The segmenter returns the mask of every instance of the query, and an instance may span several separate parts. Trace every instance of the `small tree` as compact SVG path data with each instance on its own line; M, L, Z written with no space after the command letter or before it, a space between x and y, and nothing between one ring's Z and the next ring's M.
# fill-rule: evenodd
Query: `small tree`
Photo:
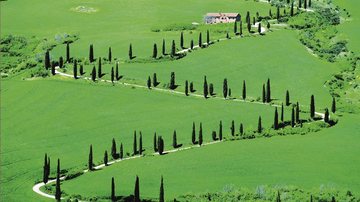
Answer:
M115 139L113 137L112 141L111 154L111 155L113 159L116 159L117 157L117 153L116 148L117 148Z
M107 166L108 166L108 154L106 150L105 149L104 158L104 165Z
M94 53L93 46L91 43L89 50L89 60L91 64L94 60Z
M138 153L137 150L137 142L136 131L134 131L133 144L133 155L136 155Z
M166 46L165 41L163 38L162 49L162 54L165 55L166 55Z
M300 114L299 103L297 102L295 110L295 122L298 123L300 122Z
M281 109L281 121L283 124L284 120L284 106L282 102Z
M279 191L277 193L276 202L281 202L280 194Z
M183 48L184 48L184 39L183 32L181 32L180 41L180 47Z
M267 22L267 29L271 29L269 28L271 27L269 22Z
M324 122L329 123L329 112L328 108L325 109L324 118Z
M292 17L294 14L294 2L291 3L290 16Z
M217 139L216 135L216 131L212 131L212 137L213 141L216 141Z
M266 95L265 84L263 84L262 93L262 102L265 103L266 101Z
M45 54L45 60L44 65L46 70L48 70L51 66L50 58L50 54L48 50L47 50Z
M69 42L67 42L66 45L66 62L69 63L70 61L70 49Z
M298 2L298 8L301 8L302 6L302 1L300 0Z
M237 32L237 21L235 21L234 24L234 33L236 36Z
M246 98L246 84L245 80L243 80L243 84L242 93L242 99L245 100Z
M119 71L119 62L116 62L116 66L115 75L117 81L120 80L121 76L120 78Z
M196 144L196 135L195 128L195 124L193 121L192 134L192 144Z
M96 70L95 65L92 70L91 77L93 82L94 81L95 83L96 79Z
M190 49L193 50L194 46L194 42L195 41L191 40L190 45Z
M109 47L108 54L108 61L111 62L112 60L112 51L111 47Z
M274 125L273 126L276 131L279 127L278 124L279 126L278 121L278 114L277 107L275 108L274 121Z
M74 60L73 67L73 76L76 80L77 78L77 62L78 61Z
M230 129L231 131L231 135L234 136L235 136L235 124L234 120L232 120Z
M174 130L173 135L173 148L177 148L178 147L176 134L176 130Z
M203 91L204 95L203 93L205 99L206 97L207 99L208 93L208 86L206 78L206 76L204 76L204 82Z
M155 72L153 75L153 85L155 88L158 84L157 78L157 74Z
M101 78L103 76L102 71L102 61L101 57L99 57L98 62L98 78Z
M147 83L148 90L149 89L151 89L151 80L150 76L148 76Z
M200 123L199 136L199 145L201 146L203 142L203 138L202 127L202 123Z
M286 106L289 106L290 104L290 97L288 89L286 92L286 98L285 102Z
M142 133L140 130L140 134L139 145L139 153L141 156L143 151L142 142Z
M159 196L159 202L164 202L165 201L164 196L164 187L163 182L163 178L161 175L160 193Z
M258 23L258 33L261 34L261 23Z
M93 170L93 164L94 166L93 161L93 154L92 145L90 145L90 149L88 161L88 170L91 171Z
M43 171L43 182L46 184L48 182L49 174L49 168L48 170L49 166L48 159L46 152L45 154L44 160Z
M210 44L210 34L208 29L207 31L207 46L211 45Z
M133 54L132 45L130 42L129 49L129 53L128 51L129 59L132 60L133 58Z
M240 20L239 24L240 22L240 26L239 35L242 36L243 32L242 21Z
M138 176L136 176L136 179L134 191L134 202L141 202L140 195L139 180Z
M190 82L190 87L189 88L190 92L194 92L195 91L194 87L193 82Z
M153 48L153 53L152 57L155 58L157 58L157 47L156 43L154 43Z
M292 111L291 120L291 126L294 127L295 125L295 114L294 107L292 107Z
M172 57L176 56L176 47L175 42L173 39L172 44L171 55Z
M304 0L304 8L306 11L307 7L307 0Z
M123 151L124 153L123 148L123 144L121 143L120 147L119 158L122 159L123 159L123 153L124 155Z
M115 80L114 76L115 78L114 69L112 66L111 73L111 82L114 83L114 78Z
M164 150L164 142L161 135L160 137L159 135L158 142L158 152L161 156L163 154Z
M61 55L59 58L59 68L63 68L64 62L63 58Z
M314 95L311 95L310 111L310 116L313 120L315 117L315 102Z
M114 177L112 177L111 184L111 200L114 202L116 201L115 188L115 182Z
M175 81L175 72L171 72L170 85L170 89L173 90L176 88Z
M278 21L280 18L280 7L278 5L277 10L277 12L276 17Z
M242 122L239 127L239 132L240 136L243 136L244 134L244 130Z
M332 100L332 105L331 109L332 113L335 113L336 111L336 101L334 96ZM309 2L310 2L310 1L309 0Z
M200 31L199 36L198 44L199 48L202 48L202 34Z
M219 126L219 140L221 141L223 139L222 126L222 121L220 121Z
M52 61L51 64L51 71L52 75L56 75L55 67L56 65L54 61Z
M61 199L61 195L60 180L60 159L58 159L57 170L56 180L55 195L55 199L58 201L62 200Z
M266 102L269 103L271 102L271 90L270 83L270 79L267 80L266 91Z
M212 97L214 94L214 88L212 83L210 83L209 86L209 93Z
M257 132L260 133L262 133L262 125L261 116L259 116L258 123L258 128Z
M153 144L154 152L158 152L158 148L157 143L158 141L156 131L154 134L153 140Z
M308 7L311 7L311 0L309 0Z
M80 75L83 75L87 72L84 72L84 69L82 64L80 64Z
M189 90L188 87L189 89L188 84L188 80L186 80L185 83L185 95L188 96L189 94Z
M223 82L223 95L225 99L227 98L228 94L228 90L227 79L225 78Z

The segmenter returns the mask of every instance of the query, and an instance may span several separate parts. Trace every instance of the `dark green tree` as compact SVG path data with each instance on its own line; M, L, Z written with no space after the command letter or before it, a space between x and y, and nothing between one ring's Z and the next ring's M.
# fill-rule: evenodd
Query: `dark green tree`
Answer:
M102 69L102 61L101 57L99 57L98 62L98 78L101 78L103 76Z
M45 60L44 65L46 70L48 70L51 66L50 58L50 54L48 50L47 50L45 54Z
M336 201L334 196L332 196L331 202L336 202Z
M232 137L233 136L235 136L235 124L234 120L232 120L230 129Z
M133 144L133 155L136 155L138 153L137 150L137 142L136 131L134 131Z
M174 130L173 135L173 148L177 148L178 147L176 134L176 130Z
M139 145L139 153L141 156L143 151L142 140L142 133L140 130L140 134Z
M267 29L270 29L270 24L271 23L267 22Z
M294 3L293 2L291 3L290 16L292 16L294 15Z
M132 60L133 58L133 54L132 45L130 42L128 54L129 55L129 59Z
M141 202L140 195L139 180L138 176L136 176L136 179L134 191L134 202Z
M292 108L291 121L291 126L294 127L295 125L295 111L293 106Z
M302 6L302 1L300 0L298 2L298 8L301 8Z
M281 121L283 124L284 120L284 106L282 102L281 109Z
M273 126L276 131L279 127L278 116L278 114L277 107L275 108L274 121L274 125Z
M272 16L272 11L273 10L269 9L269 17L272 18L273 14Z
M332 100L332 105L331 109L332 113L335 113L336 111L336 101L334 96Z
M195 128L195 124L193 121L192 132L192 144L196 144L196 135Z
M189 88L190 92L195 92L194 86L192 81L191 83L190 81L190 87Z
M281 202L280 194L279 191L277 193L276 202Z
M313 196L311 194L310 198L310 202L313 202Z
M241 36L243 33L242 21L240 19L240 24L239 35Z
M203 134L202 127L202 123L200 123L199 134L199 145L201 146L203 142Z
M155 88L158 84L157 78L157 74L155 72L153 75L153 85Z
M121 143L120 147L119 158L122 159L123 159L124 155L123 157L124 152L123 149L123 144Z
M212 83L210 83L209 86L209 93L212 97L214 94L214 88Z
M117 150L116 152L117 149L116 142L114 138L112 140L111 155L113 159L116 159L117 157Z
M148 76L147 83L148 90L149 89L151 89L151 80L150 76Z
M307 0L304 0L304 9L307 9Z
M329 112L328 108L325 108L324 118L324 122L329 123Z
M265 103L266 101L266 95L265 84L263 84L262 93L262 102Z
M216 141L217 139L216 135L217 137L216 132L217 131L212 131L212 137L213 141Z
M308 7L311 7L311 0L309 0Z
M199 48L202 48L202 34L200 31L199 36L198 44Z
M85 74L87 72L84 72L84 69L82 64L80 64L80 74L81 76Z
M77 60L74 60L73 67L73 76L76 80L77 78Z
M236 35L238 33L237 30L237 21L235 21L234 24L234 34Z
M89 60L91 64L94 60L94 53L93 46L91 43L89 50Z
M161 135L160 137L159 135L158 140L158 152L161 156L164 152L164 141Z
M161 175L160 193L159 196L159 202L164 202L165 201L164 196L164 187L163 182L163 178Z
M108 166L108 155L107 150L105 150L104 157L104 162L105 166Z
M180 46L183 50L184 46L184 39L183 32L181 32L180 41Z
M158 152L158 148L157 143L158 141L156 132L154 133L153 144L154 152Z
M299 103L297 102L295 110L295 122L298 123L300 122L300 114Z
M70 61L70 49L69 42L67 42L66 45L66 62L69 63Z
M290 105L290 97L289 92L287 89L286 94L285 105L288 106Z
M250 13L251 12L247 11L246 18L246 22L249 23L250 21Z
M171 86L169 86L171 90L174 90L176 88L175 79L175 72L171 72L170 85Z
M111 81L113 84L115 79L114 76L115 78L114 68L115 67L112 67L111 72Z
M241 123L239 127L239 132L240 136L243 136L244 132L243 124Z
M227 31L226 38L229 39L230 39L230 36L228 32Z
M155 58L157 58L157 47L156 43L154 43L153 48L153 53L152 57Z
M62 56L60 56L59 59L59 68L63 68L64 64L64 61Z
M111 47L109 47L108 54L108 61L111 62L112 60L112 51Z
M49 168L48 170L49 166L48 159L46 152L45 154L44 160L43 173L43 182L46 184L48 182L49 174Z
M266 102L269 103L271 102L271 90L270 83L270 79L267 80L266 91Z
M188 87L189 89L188 84L188 80L186 80L185 83L185 95L188 96L189 94L189 90Z
M114 177L112 177L111 184L111 201L114 202L116 201L115 188L115 182Z
M116 62L116 66L115 75L117 81L120 80L121 76L120 78L119 71L119 62Z
M277 10L276 19L279 20L280 18L280 7L278 5Z
M206 76L204 76L204 80L203 91L204 98L207 98L208 94L208 86Z
M190 49L193 50L194 46L194 42L195 41L191 40L190 45Z
M210 44L210 34L208 29L207 31L207 46L211 45Z
M258 123L258 128L257 132L260 133L262 133L262 128L263 130L262 125L261 116L259 116Z
M310 116L312 119L315 118L315 102L314 95L311 95L310 111Z
M93 164L94 166L93 159L93 154L92 145L90 145L90 149L88 161L88 170L91 171L93 170Z
M242 99L245 100L246 98L246 84L245 80L243 80L243 84L242 93Z
M56 73L55 69L56 65L54 61L52 61L51 64L51 71L52 75L55 75Z
M96 79L96 70L95 65L92 70L91 77L93 82L94 81L95 83Z
M228 88L227 79L225 78L223 82L223 95L225 99L227 98L228 94Z
M61 199L61 195L60 180L60 159L58 159L57 170L56 180L55 195L55 199L58 201L62 200Z
M171 55L172 57L176 56L176 47L175 42L173 39L172 44Z
M261 23L258 23L258 33L261 34Z
M166 55L166 46L165 41L163 38L162 49L162 54L165 55Z

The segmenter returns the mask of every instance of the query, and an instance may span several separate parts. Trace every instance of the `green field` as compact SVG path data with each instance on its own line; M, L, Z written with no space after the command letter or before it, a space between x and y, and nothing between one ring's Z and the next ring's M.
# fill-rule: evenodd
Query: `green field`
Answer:
M332 127L303 135L293 135L230 141L153 157L153 132L164 137L166 151L171 149L173 131L177 130L178 142L186 146L190 146L192 123L196 123L197 131L202 121L205 142L211 142L211 132L218 130L219 120L223 121L224 135L229 140L231 120L235 120L236 132L242 122L247 132L257 130L258 116L262 117L263 127L267 129L273 125L274 107L252 101L261 100L262 86L270 77L273 103L285 102L285 91L289 90L292 104L299 100L302 119L309 119L310 95L315 95L316 111L323 113L325 108L330 108L332 99L327 82L335 74L339 74L348 63L342 62L329 62L312 54L299 40L299 31L283 26L274 27L263 36L256 35L217 42L209 47L189 52L183 59L152 63L126 62L129 43L133 43L134 53L139 58L151 57L153 43L158 43L159 54L162 40L166 39L168 52L172 39L179 43L180 31L151 31L176 24L188 25L194 22L202 23L204 14L208 12L239 12L244 17L247 11L266 16L271 8L275 14L276 8L264 3L247 0L201 1L127 0L123 1L69 0L62 1L38 0L29 1L10 0L1 2L1 36L14 35L29 37L34 36L38 40L54 41L57 35L76 34L80 39L71 44L71 56L82 59L87 58L90 44L94 44L96 57L107 57L109 45L113 51L113 57L120 58L120 74L125 77L114 85L81 79L76 80L58 75L44 78L27 78L31 70L26 69L17 74L1 79L1 150L0 201L52 201L32 191L33 185L42 179L44 153L51 157L52 176L55 176L56 159L61 158L61 169L69 171L78 171L87 168L89 145L93 144L95 164L102 162L104 151L110 152L112 138L116 139L118 147L122 141L126 153L132 154L133 131L142 132L146 157L125 161L62 183L62 190L69 195L80 195L84 197L108 197L110 193L110 179L115 176L118 195L133 195L135 176L140 176L141 197L157 198L159 194L160 175L164 176L166 200L170 200L181 195L220 191L229 186L246 187L253 190L260 185L282 186L292 185L311 190L325 186L340 190L351 190L357 197L360 193L360 178L359 115L338 111L339 123ZM176 73L177 91L184 92L185 80L193 81L198 95L202 94L204 75L214 85L216 96L205 99L201 97L122 85L122 82L146 86L147 77L156 72L160 83L159 88L165 88L169 82L171 71ZM358 54L359 40L357 27L360 17L356 11L358 4L355 0L335 1L335 4L351 12L351 19L337 26L340 36L348 41L348 49ZM232 33L233 25L200 25L198 29L184 31L186 47L193 38L196 46L200 30L205 43L205 30L211 29L211 39L225 38L224 32L217 32L218 28ZM222 100L222 83L224 78L228 79L234 100ZM65 57L65 45L61 44L51 50L51 58ZM243 80L247 80L247 102L240 102ZM79 6L97 9L95 13L81 13L73 10ZM103 64L104 79L110 79L109 71L113 64ZM285 109L285 120L291 120L291 107ZM339 94L339 108L344 109L345 102ZM93 65L84 65L88 76ZM68 64L66 72L72 75L72 65ZM29 57L35 57L36 51L28 50ZM352 75L359 81L358 70ZM358 88L354 88L354 95L358 95ZM10 60L2 55L1 59ZM355 106L348 104L347 109Z

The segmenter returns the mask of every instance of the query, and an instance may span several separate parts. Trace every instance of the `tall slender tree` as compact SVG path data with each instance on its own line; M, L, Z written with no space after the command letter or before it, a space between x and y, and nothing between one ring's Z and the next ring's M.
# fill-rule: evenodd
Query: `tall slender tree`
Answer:
M240 21L239 24L240 22L239 34L241 37L243 33L243 29L242 22L240 19Z
M333 97L332 102L331 112L334 113L336 112L336 102L335 97Z
M115 188L115 182L114 177L112 177L111 184L111 201L114 202L116 201Z
M113 159L116 159L117 157L117 150L116 152L117 149L116 142L114 138L112 140L111 155Z
M94 62L94 53L93 44L91 44L89 50L89 59L90 63Z
M162 48L162 55L166 55L166 48L165 39L163 39Z
M202 34L200 31L199 36L198 44L199 48L202 48Z
M183 32L181 32L180 41L180 47L183 48L184 48L184 39Z
M325 108L324 118L324 122L329 123L329 112L328 108Z
M114 76L115 78L114 68L115 67L112 67L111 72L111 81L113 84L115 79Z
M194 47L194 43L193 38L190 43L190 48L192 51Z
M133 54L132 45L130 42L128 54L129 55L129 59L132 60L133 58Z
M284 120L284 106L282 102L281 109L281 121L283 124Z
M223 125L222 127L222 121L220 121L219 126L219 140L222 141L223 137L223 133L222 129Z
M171 55L172 57L176 56L176 47L175 42L173 39L172 44Z
M158 148L157 143L158 141L156 131L154 134L153 140L153 144L154 152L158 152Z
M244 132L244 128L242 122L239 127L239 132L240 136L243 136Z
M157 58L157 47L156 43L154 43L153 48L153 53L152 57L155 58Z
M208 93L208 86L206 76L204 76L204 80L203 91L204 95L203 93L205 99L206 97L207 99Z
M277 193L276 202L281 202L280 194L279 191Z
M142 144L143 146L142 141L142 132L140 131L139 145L139 153L141 156L143 151L143 147Z
M164 150L164 141L162 137L163 136L159 136L158 141L158 152L161 156L163 154Z
M208 29L207 31L207 46L211 45L210 44L210 34Z
M185 83L185 95L188 96L189 94L189 90L188 87L189 89L188 84L188 80L186 80Z
M310 116L312 119L315 118L315 100L314 95L311 95L310 111Z
M300 0L298 0L298 8L302 8L302 1Z
M56 73L55 69L56 65L55 61L52 61L51 64L51 71L52 75L56 75Z
M173 135L173 148L177 148L178 145L177 142L176 130L174 130Z
M107 150L105 150L104 157L104 165L107 166L108 166L108 155Z
M259 21L258 26L258 33L261 34L261 23Z
M311 7L312 5L311 1L313 0L309 0L308 7Z
M259 116L258 123L258 128L257 132L260 133L262 133L262 125L261 116Z
M203 135L202 124L200 121L199 135L199 145L201 146L203 142Z
M96 79L96 70L95 65L92 70L91 77L93 82L94 81L95 83Z
M165 202L164 195L164 189L163 178L161 175L160 193L159 196L159 202Z
M263 84L262 93L262 102L265 103L266 101L266 95L265 84Z
M148 76L147 83L148 90L149 89L151 89L151 80L150 76Z
M103 76L102 71L102 61L101 57L99 57L98 62L98 78L101 78Z
M278 120L278 114L277 107L275 108L274 121L274 125L273 126L276 131L279 127Z
M235 136L235 124L234 120L232 120L230 129L232 137L233 136Z
M153 75L153 85L155 88L158 84L157 78L157 74L155 72Z
M119 158L122 159L123 159L124 155L123 156L124 152L123 149L123 145L121 142L120 147Z
M70 46L68 41L66 44L66 62L69 63L70 61Z
M93 152L92 145L90 145L90 148L88 162L88 169L89 171L93 170L93 164L94 166L93 161Z
M62 200L61 199L61 194L60 179L60 159L58 159L57 168L56 182L55 193L55 199L58 201Z
M294 16L294 2L291 3L290 15L291 17Z
M245 80L243 80L243 84L242 93L242 99L245 100L246 98L246 84Z
M44 160L43 173L43 182L46 184L48 181L49 174L48 169L48 158L46 152L45 154Z
M237 30L237 21L235 21L234 24L234 34L236 35L238 33Z
M85 74L87 72L84 72L83 64L80 64L80 74L81 76Z
M120 80L121 76L120 78L119 71L119 62L116 62L116 66L115 75L117 81Z
M108 54L108 61L111 62L112 60L112 51L111 47L109 47Z
M228 94L228 88L227 79L225 78L223 82L223 95L225 99L227 98Z
M173 90L174 90L176 86L175 81L175 72L171 72L170 83L170 89Z
M280 13L280 8L278 5L277 9L276 18L278 20L280 20L280 16L281 18Z
M306 11L307 7L307 0L304 0L304 8Z
M294 127L295 125L295 111L293 106L292 108L291 121L291 126Z
M267 80L266 91L266 102L269 103L271 102L271 90L270 83L270 79Z
M50 52L47 50L45 54L45 60L44 65L46 70L47 68L47 70L51 67L50 56Z
M134 131L133 144L133 155L136 155L138 153L137 150L137 143L136 130Z
M193 121L192 132L192 144L196 144L196 135L195 128L195 124Z
M190 92L195 92L195 91L194 87L193 82L190 82L189 88Z
M210 83L209 86L209 93L212 97L214 94L214 87L212 83Z
M285 105L288 106L290 105L290 97L289 92L287 89L286 94Z
M136 175L136 179L134 191L134 202L141 202L140 195L139 179L138 175L137 177Z
M73 67L73 76L76 80L77 78L77 60L74 60Z
M299 103L297 102L295 110L295 122L298 123L300 122L300 114Z
M60 56L59 59L59 68L63 68L64 64L64 61L62 56Z

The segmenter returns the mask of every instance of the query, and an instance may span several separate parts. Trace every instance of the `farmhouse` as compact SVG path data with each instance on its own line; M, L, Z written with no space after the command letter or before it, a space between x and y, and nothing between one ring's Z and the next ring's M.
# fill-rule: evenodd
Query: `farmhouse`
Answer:
M207 13L204 18L205 23L208 24L224 23L228 23L238 21L240 21L240 17L241 17L239 13Z

